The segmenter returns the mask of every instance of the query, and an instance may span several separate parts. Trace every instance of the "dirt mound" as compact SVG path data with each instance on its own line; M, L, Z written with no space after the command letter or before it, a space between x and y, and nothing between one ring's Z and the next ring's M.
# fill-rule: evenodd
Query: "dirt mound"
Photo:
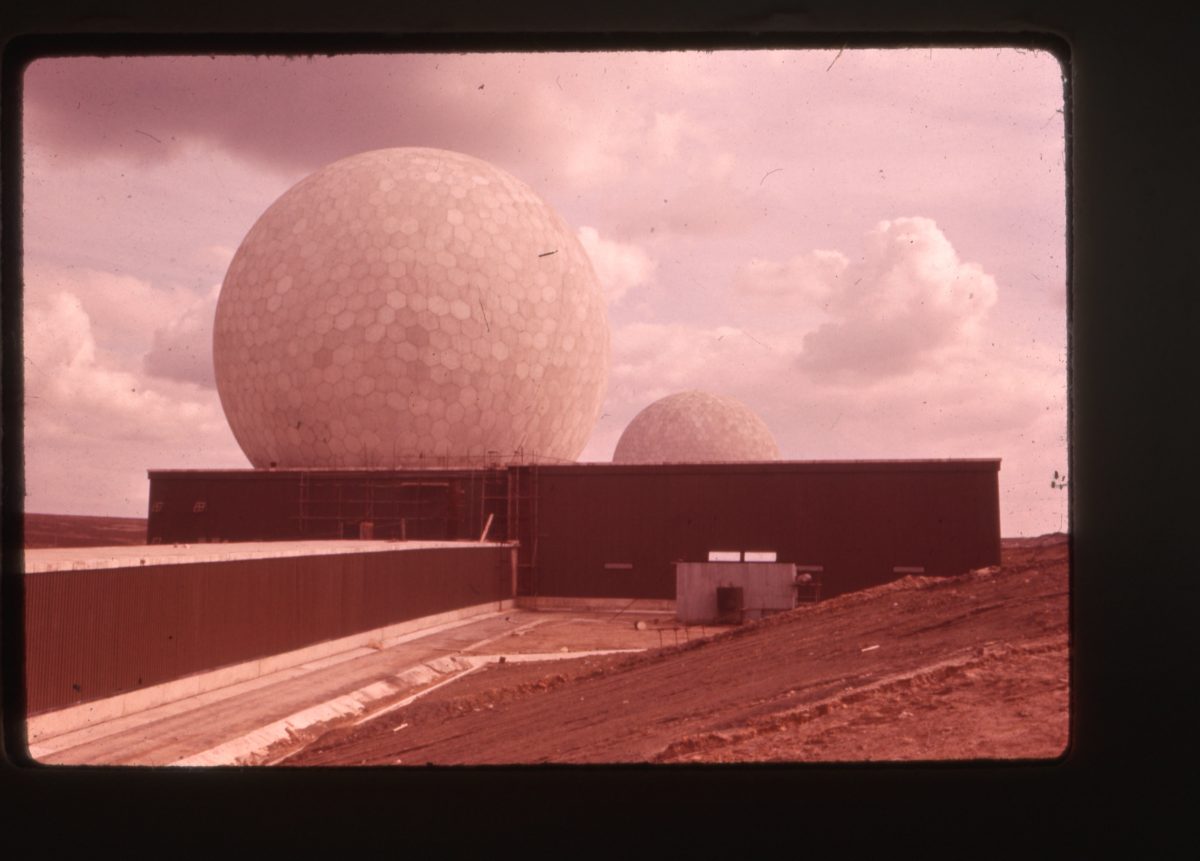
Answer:
M1065 536L1052 541L1005 543L1002 566L949 578L912 577L801 608L716 635L631 656L602 656L544 664L502 664L481 670L414 703L352 729L333 730L287 760L284 764L445 764L784 761L1052 758L1064 752L1068 731L1068 562Z

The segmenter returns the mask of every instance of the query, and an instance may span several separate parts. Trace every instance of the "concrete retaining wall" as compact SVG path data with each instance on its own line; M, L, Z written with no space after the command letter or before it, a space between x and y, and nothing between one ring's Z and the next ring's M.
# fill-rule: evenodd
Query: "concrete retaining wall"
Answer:
M110 567L33 570L25 574L26 711L32 715L137 691L220 668L229 667L437 614L508 601L514 596L514 546L473 542L409 548L398 542L391 548L354 552L353 542L338 542L340 553L287 555L287 543L276 544L281 555L264 558L212 558L212 548L198 548L202 561Z

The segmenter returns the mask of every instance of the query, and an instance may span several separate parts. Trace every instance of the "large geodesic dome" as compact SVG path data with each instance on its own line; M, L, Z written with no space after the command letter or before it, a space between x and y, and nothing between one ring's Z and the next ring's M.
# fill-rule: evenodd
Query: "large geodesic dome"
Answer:
M331 164L298 183L271 205L249 231L231 262L220 293L214 327L214 363L219 396L236 439L254 467L365 467L473 463L496 453L507 458L569 460L578 456L594 427L607 384L609 335L603 297L588 257L570 227L524 183L477 158L437 149L402 148L366 152Z
M741 402L729 397L697 391L688 391L667 396L647 406L632 419L617 443L613 458L614 463L724 462L776 460L780 457L776 440L762 419Z

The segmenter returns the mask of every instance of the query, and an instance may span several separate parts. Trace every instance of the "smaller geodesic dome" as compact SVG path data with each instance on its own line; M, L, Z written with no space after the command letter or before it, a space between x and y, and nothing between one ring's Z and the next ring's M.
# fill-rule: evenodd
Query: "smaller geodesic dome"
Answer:
M746 406L733 398L697 391L687 391L665 397L649 405L636 415L626 428L617 444L613 458L614 463L724 462L778 460L778 446L771 432L762 419Z

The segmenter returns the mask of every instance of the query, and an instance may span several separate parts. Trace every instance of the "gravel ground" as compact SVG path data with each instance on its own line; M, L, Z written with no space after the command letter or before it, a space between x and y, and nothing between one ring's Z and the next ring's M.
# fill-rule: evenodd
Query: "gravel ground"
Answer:
M1064 754L1069 735L1068 550L1065 536L1005 540L1002 566L953 578L914 577L804 607L756 623L683 641L668 617L628 618L628 646L605 639L603 648L649 647L644 653L525 664L507 663L483 668L408 705L357 726L334 727L284 760L285 765L757 762L1048 759ZM562 617L528 629L515 651L553 651L556 643L570 638L572 651L587 648L580 621ZM502 655L507 645L502 639L489 647ZM635 629L634 618L646 620L645 630Z

